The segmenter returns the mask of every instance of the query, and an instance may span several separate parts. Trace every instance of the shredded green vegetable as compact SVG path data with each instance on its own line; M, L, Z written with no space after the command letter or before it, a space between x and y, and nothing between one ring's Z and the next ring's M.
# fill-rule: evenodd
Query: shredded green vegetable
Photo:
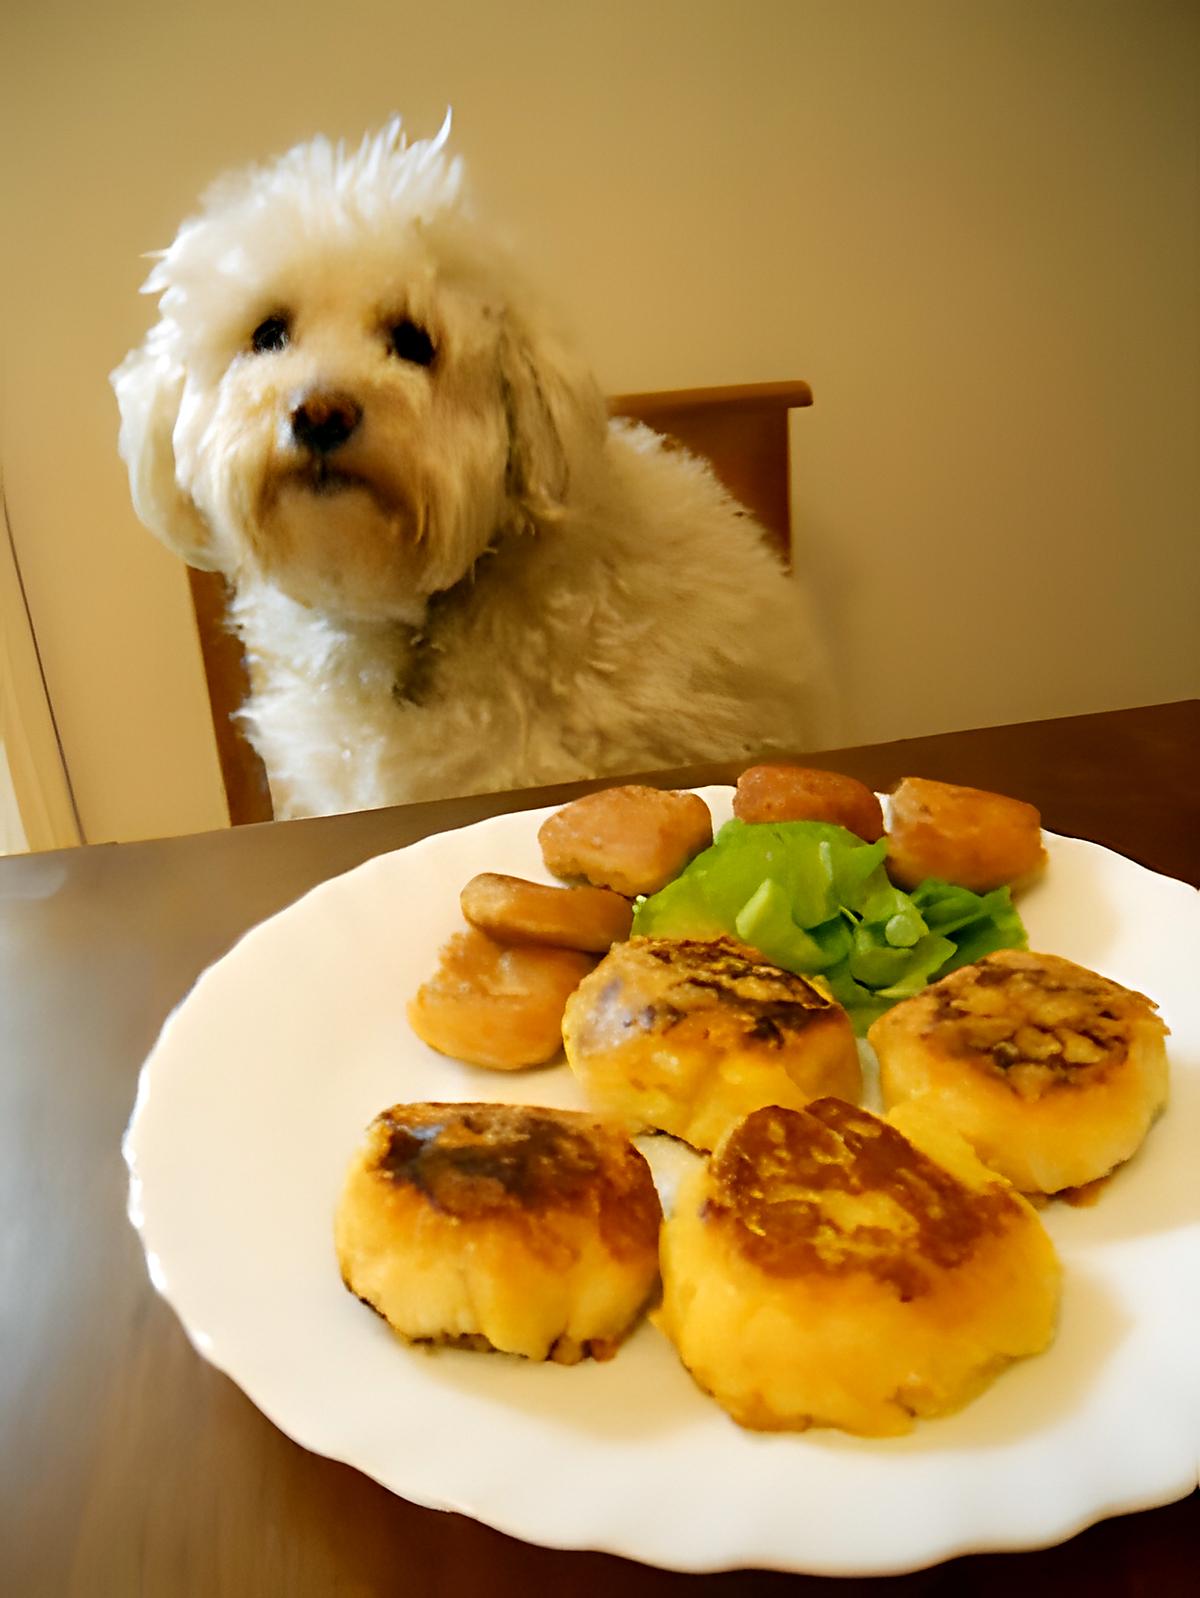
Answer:
M821 822L745 823L735 818L722 827L714 844L658 893L637 902L632 932L647 936L702 937L730 933L761 952L766 959L800 974L820 977L834 998L847 1010L859 1036L890 1006L950 972L997 949L1027 946L1026 934L1007 887L982 895L932 878L923 882L909 895L891 884L885 870L886 841L868 844L840 826Z

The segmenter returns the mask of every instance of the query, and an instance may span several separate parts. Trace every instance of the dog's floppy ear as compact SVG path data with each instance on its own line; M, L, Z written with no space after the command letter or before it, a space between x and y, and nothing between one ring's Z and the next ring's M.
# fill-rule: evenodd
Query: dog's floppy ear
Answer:
M204 569L222 569L209 528L193 501L177 482L173 434L183 395L185 375L181 365L157 347L153 332L143 345L131 352L110 376L121 415L118 450L128 469L134 508L142 523L190 565Z
M534 523L555 521L565 506L574 480L602 446L606 428L606 411L597 384L575 358L553 338L533 332L507 316L500 338L500 377L508 427L509 442L506 482L509 499Z

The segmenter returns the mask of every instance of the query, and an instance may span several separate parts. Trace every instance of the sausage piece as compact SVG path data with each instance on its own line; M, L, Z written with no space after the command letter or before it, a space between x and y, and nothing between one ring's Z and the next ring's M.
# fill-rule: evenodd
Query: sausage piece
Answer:
M505 944L546 945L601 954L629 935L632 919L631 903L610 889L587 886L557 888L498 873L482 873L471 879L461 892L461 906L467 922Z
M752 766L739 777L733 803L734 816L751 823L809 820L836 823L869 842L875 842L883 833L883 815L878 798L866 785L851 777L832 772L779 763Z
M1045 860L1039 811L1024 801L986 791L909 776L903 779L892 794L888 838L888 873L899 887L911 890L927 877L936 877L980 893L1030 877L1040 869Z
M689 861L712 843L712 820L705 802L694 794L630 784L585 795L552 814L542 825L538 835L547 868L558 877L581 878L594 885L611 888L628 897L654 893L682 871Z
M566 1000L596 962L586 954L572 950L543 947L505 947L473 928L452 937L442 950L438 969L408 1004L408 1019L419 1038L439 1052L476 1065L509 1071L549 1061L561 1048L561 1023Z

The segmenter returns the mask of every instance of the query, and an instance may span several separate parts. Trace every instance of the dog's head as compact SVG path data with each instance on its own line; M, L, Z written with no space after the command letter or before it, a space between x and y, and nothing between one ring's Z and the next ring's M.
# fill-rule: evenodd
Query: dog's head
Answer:
M263 577L300 602L349 618L419 620L426 598L464 575L499 532L553 524L604 438L604 408L593 382L546 328L502 251L478 229L463 198L461 163L445 154L448 125L432 140L408 145L394 122L352 153L318 138L267 166L220 181L156 263L145 290L160 295L160 321L112 376L122 417L120 446L141 520L193 565Z

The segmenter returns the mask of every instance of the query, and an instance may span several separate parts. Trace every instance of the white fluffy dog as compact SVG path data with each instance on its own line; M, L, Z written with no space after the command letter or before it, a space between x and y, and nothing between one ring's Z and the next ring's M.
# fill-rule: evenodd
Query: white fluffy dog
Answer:
M445 153L447 131L409 146L396 122L352 153L318 138L269 165L220 181L156 263L145 290L160 295L160 321L113 375L135 508L148 527L193 565L225 572L236 592L230 618L246 647L254 693L241 715L268 771L277 815L315 814L739 756L770 746L811 747L822 687L800 589L784 574L756 526L703 465L638 425L609 423L598 387L554 334L499 246L482 232L463 197L461 163Z

